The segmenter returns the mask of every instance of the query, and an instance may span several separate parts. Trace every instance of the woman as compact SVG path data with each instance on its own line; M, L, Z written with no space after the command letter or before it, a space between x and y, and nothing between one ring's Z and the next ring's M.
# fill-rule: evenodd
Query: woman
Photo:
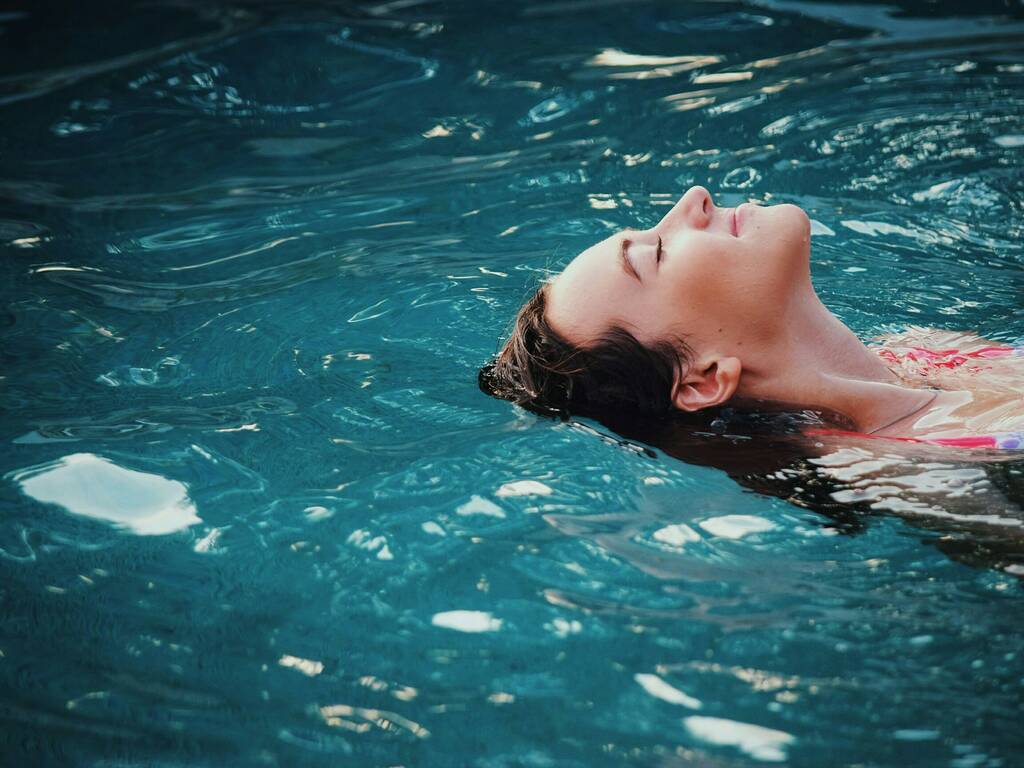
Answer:
M483 390L541 412L621 419L627 414L659 418L729 406L756 411L814 411L821 419L816 435L839 431L864 437L891 438L965 447L1019 448L1024 442L1024 402L1020 387L1024 366L1020 350L968 336L956 336L954 348L934 349L904 338L873 349L864 344L820 302L810 280L810 222L805 212L795 205L717 207L706 189L695 185L651 230L624 230L582 252L554 280L542 286L517 314L513 333L495 360L480 372Z

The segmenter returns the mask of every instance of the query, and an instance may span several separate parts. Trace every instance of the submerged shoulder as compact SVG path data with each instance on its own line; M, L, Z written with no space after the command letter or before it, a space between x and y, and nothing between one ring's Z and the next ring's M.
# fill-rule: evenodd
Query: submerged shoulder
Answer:
M947 389L1018 391L1024 389L1024 346L988 339L974 333L912 326L904 331L876 337L871 348L891 370L911 385L924 385Z

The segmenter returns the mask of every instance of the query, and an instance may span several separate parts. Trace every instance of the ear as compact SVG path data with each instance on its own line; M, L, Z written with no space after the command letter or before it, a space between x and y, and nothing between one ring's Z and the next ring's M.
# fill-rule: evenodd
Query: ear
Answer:
M739 359L735 357L726 357L700 363L690 369L682 380L677 380L672 393L673 403L677 409L692 412L705 408L723 404L731 398L737 389L741 374L742 367Z

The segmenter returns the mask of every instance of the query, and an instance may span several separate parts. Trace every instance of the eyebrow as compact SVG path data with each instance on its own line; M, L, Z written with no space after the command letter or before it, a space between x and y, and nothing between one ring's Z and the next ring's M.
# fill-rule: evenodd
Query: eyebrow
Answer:
M624 235L620 240L618 258L624 272L631 276L639 282L642 283L641 279L626 256L626 246L630 241L628 236ZM625 228L624 233L632 232L637 230L631 228Z

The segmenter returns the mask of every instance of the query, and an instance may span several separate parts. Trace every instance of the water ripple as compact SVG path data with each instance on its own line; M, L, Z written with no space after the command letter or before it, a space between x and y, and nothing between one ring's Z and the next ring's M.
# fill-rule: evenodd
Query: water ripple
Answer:
M173 763L196 753L256 764L456 765L819 764L827 752L854 764L1012 765L1018 753L1021 664L1017 610L1024 582L1022 465L1003 456L823 443L815 461L782 438L745 433L738 422L660 437L580 419L553 423L479 393L475 374L522 300L581 249L625 226L652 226L690 183L705 184L722 204L797 202L813 217L813 276L822 298L863 338L925 326L966 329L1018 345L1024 337L1020 155L1024 141L1020 13L997 4L862 6L767 0L749 8L680 3L532 0L524 5L406 2L208 4L164 1L73 15L44 4L0 17L0 111L6 119L0 166L0 293L0 576L5 604L0 643L0 746L11 763Z

